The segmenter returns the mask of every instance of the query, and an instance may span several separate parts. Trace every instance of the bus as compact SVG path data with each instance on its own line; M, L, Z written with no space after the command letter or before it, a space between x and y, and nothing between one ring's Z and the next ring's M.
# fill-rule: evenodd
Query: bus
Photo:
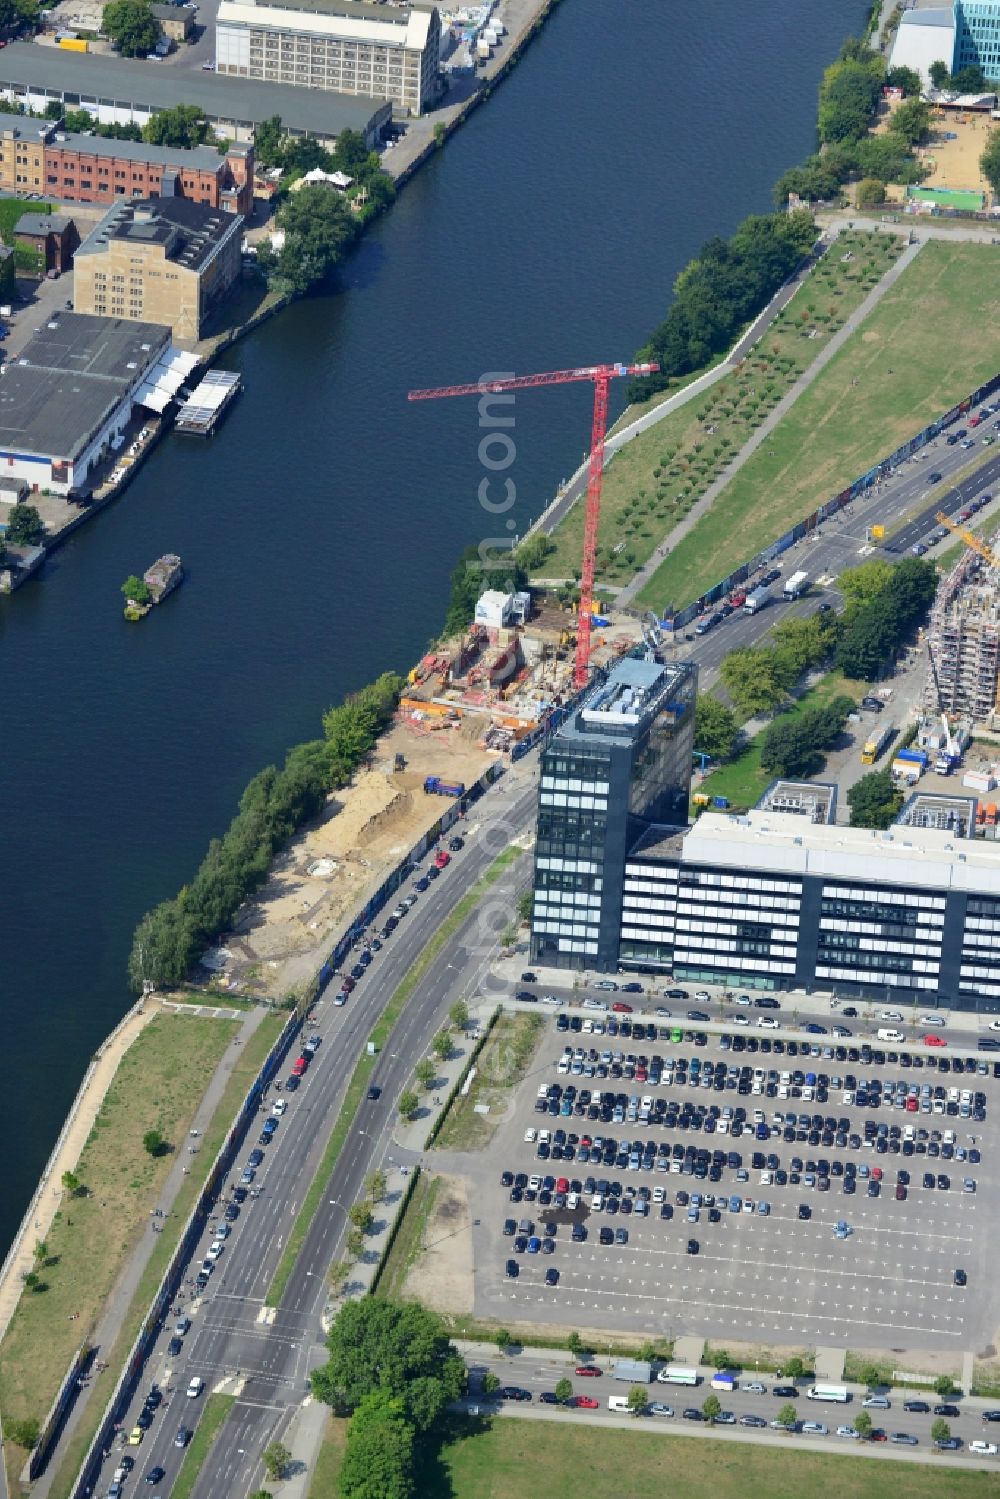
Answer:
M698 1386L701 1377L696 1369L670 1365L658 1372L657 1377L658 1382L688 1386Z
M844 1386L826 1385L816 1385L809 1388L806 1396L811 1400L839 1403L847 1403L850 1397L848 1389Z

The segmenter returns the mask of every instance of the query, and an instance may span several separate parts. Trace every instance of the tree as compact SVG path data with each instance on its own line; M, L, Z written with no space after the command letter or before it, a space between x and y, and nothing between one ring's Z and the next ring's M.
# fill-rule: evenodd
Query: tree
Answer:
M844 617L849 621L865 606L884 592L891 582L895 564L879 559L873 559L854 568L845 570L840 576L839 583L844 600Z
M823 751L834 746L841 732L848 713L855 707L853 700L845 696L839 696L826 704L778 720L767 729L761 739L760 762L763 769L779 776L805 777L815 774L823 764Z
M832 652L840 630L839 617L832 613L828 614L814 613L804 617L787 619L772 630L771 637L775 654L778 679L790 689L809 668L824 663Z
M855 140L865 135L877 107L884 75L884 61L874 53L862 58L843 58L826 69L821 85L817 124L821 141L828 143L846 140Z
M161 28L146 0L113 0L103 8L102 30L121 55L128 57L143 57L153 52L161 37Z
M706 1361L710 1366L720 1370L727 1370L739 1367L738 1362L732 1358L726 1350L714 1350L707 1356Z
M517 916L520 922L526 922L530 920L533 908L533 893L530 889L523 892L517 897L516 906Z
M33 1256L34 1262L37 1268L42 1268L48 1259L49 1255L49 1247L46 1241L42 1240L36 1242L33 1248Z
M450 1342L439 1316L416 1303L399 1304L382 1298L367 1297L362 1300L349 1302L341 1309L327 1336L328 1361L311 1375L315 1397L341 1411L352 1411L368 1396L382 1388L405 1399L411 1383L429 1376L439 1381L446 1401L457 1399L464 1387L466 1366Z
M501 1327L497 1329L495 1336L495 1341L497 1348L500 1353L505 1353L514 1341L508 1329Z
M364 1237L360 1230L355 1228L348 1233L346 1241L346 1252L355 1261L361 1259L365 1251Z
M352 1268L351 1262L345 1258L333 1262L328 1269L327 1276L328 1282L333 1290L337 1293L342 1291L350 1275Z
M23 29L37 25L39 18L37 0L0 0L0 29L6 35L15 34Z
M263 1451L262 1458L268 1477L272 1482L281 1480L291 1460L291 1453L288 1448L278 1441L274 1441Z
M387 1176L384 1170L374 1169L364 1177L364 1187L367 1194L371 1199L373 1203L381 1203L385 1198L387 1187Z
M850 826L876 829L886 829L892 824L903 802L903 795L894 785L888 769L866 773L847 793L847 801L850 808Z
M886 199L886 186L878 177L865 177L858 183L856 195L857 206L875 206L883 204Z
M277 214L277 224L285 233L284 245L278 253L277 277L295 294L301 295L329 278L353 240L356 230L351 211L340 194L321 184L309 184L288 199Z
M145 1151L152 1157L156 1158L161 1156L167 1151L167 1143L162 1134L158 1129L153 1128L148 1130L143 1134L142 1141Z
M338 1491L342 1499L410 1499L414 1492L414 1428L407 1418L404 1399L380 1388L368 1396L359 1404L350 1425L338 1482Z
M457 1030L464 1030L469 1022L470 1014L468 1005L464 999L458 999L449 1007L449 1020L453 1028Z
M24 1278L24 1284L25 1288L32 1292L40 1292L43 1288L43 1283L39 1275L34 1272L29 1272Z
M428 1058L419 1061L414 1070L416 1081L422 1086L425 1091L429 1091L434 1085L437 1074L437 1069L434 1062Z
M584 1346L583 1341L577 1331L573 1330L568 1335L566 1341L568 1350L574 1357L579 1358L582 1354L584 1350Z
M212 132L211 125L201 108L194 105L180 104L153 114L142 130L143 140L148 143L187 149L206 143Z
M951 87L959 93L966 93L973 94L982 92L988 89L988 81L981 67L970 63L951 76Z
M695 748L715 760L726 760L733 754L740 732L740 726L732 709L711 693L702 693L697 696L695 716Z
M873 1426L873 1422L870 1415L867 1411L861 1410L854 1418L853 1424L859 1438L866 1441L870 1436Z
M140 606L144 606L152 602L152 594L147 584L136 575L130 575L122 586L121 591L126 601Z
M903 92L904 96L919 98L922 91L922 81L919 73L915 70L902 65L896 65L887 71L885 82L888 87L899 89Z
M434 1038L432 1042L432 1049L437 1057L443 1061L450 1057L453 1047L451 1033L446 1029L441 1029Z
M17 1445L28 1451L32 1450L37 1444L40 1436L40 1422L35 1418L13 1419L7 1418L4 1423L5 1435Z
M64 1190L72 1196L76 1196L81 1192L82 1184L78 1176L71 1171L67 1170L61 1177L61 1184Z
M255 158L260 165L269 168L282 165L282 151L285 139L285 134L280 116L276 115L258 123L254 129Z
M928 71L930 82L935 89L941 90L949 87L951 79L949 66L943 60L938 60L930 64Z
M749 647L733 650L723 660L720 667L720 677L737 711L746 719L774 710L786 697L786 688L782 680L778 659L774 649Z
M797 1420L797 1412L793 1403L789 1402L782 1406L777 1415L776 1419L781 1426L788 1428L794 1426Z
M37 545L45 535L45 528L38 511L34 505L18 503L11 507L7 518L6 535L7 542L19 545Z
M648 1389L643 1386L635 1385L630 1388L627 1399L629 1409L632 1414L638 1414L645 1409L648 1402Z
M833 166L823 157L813 155L800 165L786 170L775 184L773 191L774 200L779 206L787 203L789 196L793 194L806 201L814 202L837 198L841 180Z
M482 1388L484 1395L489 1396L495 1394L500 1388L502 1383L498 1375L493 1370L488 1370L483 1377L482 1384Z
M951 1430L950 1425L946 1419L939 1417L933 1421L931 1429L931 1439L936 1443L947 1441L951 1435Z
M333 159L335 169L354 177L362 175L368 163L370 152L363 135L358 131L346 127L337 136Z
M362 1234L370 1232L374 1222L374 1215L370 1206L365 1202L360 1202L353 1205L349 1211L348 1217L352 1225Z
M717 1395L713 1394L709 1394L703 1402L702 1409L702 1413L705 1419L710 1425L714 1425L722 1410L721 1403Z
M568 1377L564 1377L557 1381L554 1392L557 1402L562 1405L566 1405L573 1399L573 1386L571 1381Z
M953 1395L958 1389L950 1375L942 1374L935 1379L933 1387L938 1396L945 1397Z
M882 1381L880 1368L873 1364L868 1364L862 1367L859 1377L861 1382L869 1389L879 1386Z
M399 1114L405 1120L409 1121L413 1119L417 1112L419 1105L419 1097L411 1090L405 1090L399 1098Z
M805 1366L800 1356L794 1356L783 1364L783 1374L792 1380L800 1379L806 1374Z
M899 135L911 146L923 144L930 134L931 116L930 105L918 98L912 98L906 100L897 107L892 116L891 123L892 132Z
M1000 196L1000 127L991 131L984 149L980 157L980 167L994 194Z

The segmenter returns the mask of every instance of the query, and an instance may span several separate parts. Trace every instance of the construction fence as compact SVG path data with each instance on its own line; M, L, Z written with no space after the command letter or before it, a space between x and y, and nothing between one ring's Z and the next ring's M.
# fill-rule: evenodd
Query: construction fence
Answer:
M818 508L779 539L771 544L683 609L667 615L661 621L662 629L675 631L685 628L690 622L769 565L773 560L812 532L821 524L891 475L895 469L979 403L1000 389L1000 374L997 374L835 496Z

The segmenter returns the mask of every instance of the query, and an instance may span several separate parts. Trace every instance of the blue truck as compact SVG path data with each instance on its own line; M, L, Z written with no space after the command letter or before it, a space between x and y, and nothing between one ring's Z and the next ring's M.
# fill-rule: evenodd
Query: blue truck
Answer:
M428 794L435 794L457 798L464 795L466 788L464 783L449 783L436 776L427 776L424 782L424 791Z

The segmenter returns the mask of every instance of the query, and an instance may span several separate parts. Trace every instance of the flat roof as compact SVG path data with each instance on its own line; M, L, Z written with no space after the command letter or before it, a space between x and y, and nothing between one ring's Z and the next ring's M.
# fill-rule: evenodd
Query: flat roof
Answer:
M130 59L16 42L0 51L0 92L14 88L48 90L74 106L101 103L157 111L183 103L198 105L210 118L251 125L279 114L286 129L317 135L334 135L346 127L367 132L375 115L389 105L387 100L250 80L197 70L187 71Z
M690 830L688 827L672 827L664 825L647 828L627 855L626 864L635 857L642 860L679 859L683 850L684 840Z
M342 0L291 0L290 4L277 0L222 0L218 10L218 23L233 22L277 29L306 29L360 42L421 50L426 47L431 29L431 11L394 10Z
M900 17L900 26L939 27L953 28L954 24L954 14L951 8L936 8L912 9L904 11Z
M67 312L58 313L33 336L21 354L0 377L0 450L73 460L80 455L106 417L155 362L170 341L170 329L160 325Z
M684 839L683 862L734 868L766 877L770 873L878 883L883 882L906 887L1000 894L1000 843L962 838L954 831L918 826L898 826L882 831L812 823L795 814L754 810L742 817L706 811Z
M39 141L46 139L56 127L56 122L39 119L19 114L0 112L0 135L12 133L21 138Z
M689 662L661 664L655 661L625 657L614 664L604 682L595 687L577 710L558 731L557 737L588 741L595 744L613 741L628 743L634 741L655 715L668 705L670 696L695 670Z
M112 205L77 250L76 257L105 253L111 239L137 244L158 244L164 246L169 260L181 264L188 269L197 270L211 257L217 247L232 235L241 233L243 220L239 216L183 198L166 197L146 200L122 200Z
M757 804L759 810L789 812L808 817L815 822L832 822L835 817L838 789L836 784L793 780L778 778L769 785Z

